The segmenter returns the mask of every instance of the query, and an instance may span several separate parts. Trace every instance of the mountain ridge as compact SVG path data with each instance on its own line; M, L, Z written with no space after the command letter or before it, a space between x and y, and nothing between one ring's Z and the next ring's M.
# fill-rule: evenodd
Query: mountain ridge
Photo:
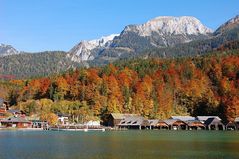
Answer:
M111 39L111 44L106 47L105 46L99 47L96 49L87 49L87 47L81 46L85 42L82 42L74 47L70 51L73 61L88 61L101 58L106 60L108 55L110 59L118 58L122 56L127 56L127 54L130 54L144 51L147 48L154 48L172 46L176 44L189 42L193 40L202 39L206 39L212 32L212 30L203 25L197 18L189 16L176 17L168 16L161 16L150 20L143 24L131 25L126 26L120 34L116 36ZM81 51L83 47L85 50ZM76 53L81 52L80 55Z
M212 30L204 26L197 18L190 16L172 17L174 16L160 16L145 22L147 23L136 25L130 25L125 27L124 31L126 31L130 30L130 27L135 26L137 31L138 31L141 36L151 36L151 33L154 32L159 32L159 31L163 34L203 34L212 33Z
M0 74L13 74L20 77L35 76L38 74L49 74L77 67L83 67L98 66L110 63L120 59L143 58L142 59L159 57L160 58L172 58L203 55L218 49L225 44L232 42L234 43L233 48L235 49L239 48L237 45L239 40L239 30L238 15L218 27L215 32L211 33L206 31L204 35L200 34L193 35L187 34L183 35L179 34L159 36L156 32L152 32L152 36L140 36L136 33L131 31L124 32L124 29L119 36L119 34L114 34L108 37L104 37L94 40L86 41L82 41L74 47L68 52L47 52L47 56L43 53L27 54L22 53L20 54L0 57ZM61 67L61 69L57 71L56 67ZM43 73L45 69L47 73ZM86 44L89 46L82 46ZM79 51L80 47L82 51ZM55 57L58 60L54 60Z

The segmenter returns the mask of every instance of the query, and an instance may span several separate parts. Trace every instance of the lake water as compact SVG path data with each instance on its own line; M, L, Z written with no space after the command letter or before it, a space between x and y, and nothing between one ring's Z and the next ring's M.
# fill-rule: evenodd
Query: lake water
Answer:
M155 131L117 131L95 132L67 132L59 131L61 132L45 131L36 132L22 131L0 131L0 159L151 159L155 158L164 159L204 159L222 159L226 158L231 159L239 159L239 131L235 132L229 131Z

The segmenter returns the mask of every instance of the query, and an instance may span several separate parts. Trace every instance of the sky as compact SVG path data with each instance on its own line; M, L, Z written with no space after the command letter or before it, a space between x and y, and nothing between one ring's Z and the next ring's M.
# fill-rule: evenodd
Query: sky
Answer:
M69 51L71 48L82 40L89 40L116 33L120 33L124 28L126 26L130 24L141 24L146 22L149 20L159 16L193 16L199 19L206 26L214 30L229 19L239 14L239 4L238 0L0 0L0 43L12 45L16 49L21 51L32 52L60 50Z

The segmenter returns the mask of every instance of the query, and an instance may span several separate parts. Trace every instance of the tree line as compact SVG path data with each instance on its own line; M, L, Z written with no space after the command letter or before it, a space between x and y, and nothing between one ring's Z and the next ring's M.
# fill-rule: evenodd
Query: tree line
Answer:
M23 110L29 115L36 114L42 115L46 118L46 114L59 113L63 113L71 115L73 121L78 122L83 122L88 120L97 118L104 119L109 113L131 113L140 114L148 118L154 118L165 119L173 115L218 115L222 118L228 121L232 121L235 117L239 115L239 61L238 50L232 53L218 54L214 54L206 56L181 58L175 59L136 59L121 61L101 67L72 69L62 74L32 79L16 80L11 80L10 83L19 86L9 90L8 99L11 105Z

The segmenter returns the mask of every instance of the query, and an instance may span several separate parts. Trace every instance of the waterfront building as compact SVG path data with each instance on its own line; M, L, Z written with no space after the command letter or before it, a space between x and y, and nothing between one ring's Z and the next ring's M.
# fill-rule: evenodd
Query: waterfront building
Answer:
M231 121L229 122L228 122L226 126L226 130L238 130L239 126L234 120L233 122Z
M187 130L188 128L188 127L187 123L181 120L177 119L168 119L163 121L166 123L168 124L166 125L168 125L170 130Z
M97 128L101 127L100 122L101 121L95 121L91 120L83 124L85 126L88 128Z
M198 116L197 115L196 120L198 120L203 123L206 123L204 122L210 118L215 118L221 121L221 118L217 116Z
M0 121L2 126L6 127L19 128L30 128L32 127L32 123L24 118L22 117L18 117L12 116L14 117L9 117Z
M206 128L206 127L203 123L198 120L189 120L191 121L186 121L187 125L188 125L188 129L191 130L205 130Z
M25 118L26 117L26 113L24 111L16 109L10 109L6 111L16 117L20 117Z
M121 128L125 129L123 128L128 129L140 129L138 130L149 128L150 126L149 121L143 117L141 116L129 116L131 117L127 117L123 119L122 119L118 125L118 126L121 130Z
M106 121L104 121L106 126L115 127L116 127L120 124L121 120L122 120L128 117L136 117L140 115L134 114L127 114L115 113L111 113L108 117L107 119L106 117Z
M150 125L150 129L160 129L158 130L165 129L169 129L169 125L165 122L162 120L154 119L152 120L148 120Z
M210 130L225 130L225 126L221 121L220 119L219 121L219 119L215 117L216 118L209 118L203 123L205 124L207 129Z

